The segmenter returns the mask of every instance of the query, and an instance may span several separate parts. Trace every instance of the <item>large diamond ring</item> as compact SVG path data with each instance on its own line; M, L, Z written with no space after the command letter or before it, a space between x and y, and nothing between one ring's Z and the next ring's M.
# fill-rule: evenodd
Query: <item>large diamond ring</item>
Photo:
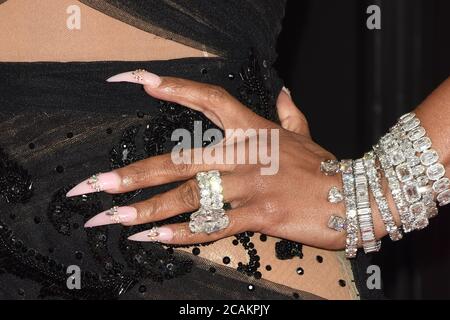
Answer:
M229 224L229 219L224 209L222 181L220 176L220 172L216 170L205 172L201 172L197 173L196 177L200 191L200 209L192 214L189 226L192 233L200 233L204 232L209 234L226 228Z
M203 232L208 234L219 231L228 227L229 223L229 219L224 209L213 209L201 207L198 211L194 212L191 216L191 219L189 223L189 227L192 233L201 233Z
M201 172L197 173L196 177L200 191L200 205L205 208L214 209L223 209L224 205L223 198L223 193L222 182L220 172L216 170L205 172Z

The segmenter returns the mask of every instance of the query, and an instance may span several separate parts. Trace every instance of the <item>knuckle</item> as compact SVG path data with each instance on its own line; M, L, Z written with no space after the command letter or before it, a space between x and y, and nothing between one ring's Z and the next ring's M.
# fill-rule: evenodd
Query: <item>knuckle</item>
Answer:
M157 196L156 196L143 203L142 206L139 206L138 213L138 219L142 221L148 221L152 215L153 215L158 211L161 206L161 202L159 197Z
M145 181L147 174L146 170L140 166L135 164L132 164L121 170L120 168L119 171L119 175L121 176L123 185L126 186L137 184L138 184L143 181Z
M179 187L179 197L185 206L189 209L194 209L198 207L199 201L199 191L196 183L192 180L191 180Z
M186 86L177 79L173 78L167 78L163 83L163 87L166 92L175 95L184 95L186 92Z
M227 100L228 96L228 92L223 88L218 86L210 86L206 87L205 92L206 102L210 104L212 106L218 106L224 104Z
M188 163L183 162L179 163L174 163L171 158L166 158L161 164L161 169L163 174L168 175L172 175L175 173L184 175L185 174L189 174L192 168L192 165Z
M165 173L169 173L173 172L174 168L174 164L172 160L170 159L166 159L162 161L161 166L161 170Z

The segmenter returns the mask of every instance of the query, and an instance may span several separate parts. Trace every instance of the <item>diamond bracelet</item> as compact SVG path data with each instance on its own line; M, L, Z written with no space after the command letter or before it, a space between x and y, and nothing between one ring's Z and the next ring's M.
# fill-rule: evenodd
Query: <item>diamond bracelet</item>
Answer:
M346 209L346 229L347 233L345 253L347 258L352 258L356 257L357 252L358 248L359 236L359 228L357 214L356 194L355 185L355 181L353 171L353 160L342 160L339 167L342 175L344 198L345 205Z
M393 216L383 192L381 185L379 173L376 168L376 158L374 152L367 152L364 156L363 160L370 189L373 195L383 222L391 240L396 241L401 240L403 236L402 232L395 222Z
M416 154L418 152L414 146L414 143L408 138L411 131L416 129L409 129L407 126L405 131L399 124L390 129L398 141L405 158L405 161L395 167L396 174L403 187L406 200L410 203L409 210L414 219L413 228L415 230L424 229L428 224L428 218L437 214L437 208L429 181L429 179L425 174L426 168L421 162L419 158ZM424 128L417 128L423 133L424 133ZM415 125L418 122L414 121Z
M409 210L408 204L403 193L400 182L397 177L395 170L392 164L397 162L398 153L396 149L397 145L390 132L380 139L380 144L374 145L373 149L379 160L385 176L395 205L400 217L404 232L409 232L413 230L413 218Z
M362 159L358 159L353 162L354 177L356 194L357 214L363 248L365 253L378 252L381 246L381 242L376 239L375 235L370 202L368 184L364 164Z
M342 195L336 186L329 189L328 202L337 203L344 200L345 206L345 218L332 214L328 223L328 227L336 231L346 231L347 235L345 251L347 258L354 258L357 253L360 237L365 253L377 251L381 248L381 243L375 236L369 191L371 191L386 229L391 239L395 241L402 239L402 228L405 233L425 228L428 224L428 219L438 214L437 203L440 207L450 203L450 179L445 176L446 172L444 165L439 162L439 155L432 147L432 143L421 123L414 113L409 113L400 117L397 123L373 147L373 151L367 152L362 159L337 161L333 160L322 161L320 169L323 173L329 176L342 173L343 189ZM386 178L388 187L401 220L402 227L397 226L381 185L381 172ZM377 168L377 159L381 167Z
M414 150L420 154L419 158L421 163L426 167L426 177L433 182L431 187L435 195L435 199L441 207L450 203L450 180L445 176L446 172L445 168L439 161L439 154L432 148L432 143L430 139L426 134L426 130L420 125L420 121L413 112L400 116L399 123L402 127L402 129L408 132L408 139L412 142Z

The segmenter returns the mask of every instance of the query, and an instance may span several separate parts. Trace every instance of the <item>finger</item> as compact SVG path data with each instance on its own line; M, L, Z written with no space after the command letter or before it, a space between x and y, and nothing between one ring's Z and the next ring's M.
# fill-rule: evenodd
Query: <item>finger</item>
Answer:
M147 93L156 98L180 104L197 111L201 112L220 128L225 129L239 128L243 129L252 128L269 128L275 125L275 124L259 116L246 107L222 88L214 85L197 82L189 80L171 77L160 77L152 73L142 70L135 70L137 71L123 73L110 78L106 81L113 82L125 81L142 84Z
M122 193L144 188L160 185L172 182L187 180L194 176L198 172L202 171L217 170L223 172L227 172L233 170L234 164L208 164L203 161L200 163L195 163L195 151L191 150L186 151L194 151L187 155L191 158L183 163L178 163L173 159L171 154L166 154L152 157L141 160L124 167L109 172L96 174L81 182L70 190L65 196L69 197L103 191L109 193Z
M292 100L289 90L283 86L283 89L280 93L277 100L277 110L280 121L283 128L290 131L307 136L310 136L309 127L306 119L302 112L299 110Z
M137 225L166 219L186 212L190 212L196 210L200 207L200 191L196 180L192 179L179 186L164 193L156 195L147 200L123 207L118 207L107 210L98 214L85 223L85 227L95 227L105 225L120 223L124 225ZM222 179L224 202L231 202L242 197L245 191L241 189L242 183L236 182L236 177L230 176L223 176Z
M188 223L184 223L167 225L142 232L133 235L128 238L129 240L138 241L156 241L168 244L194 244L215 241L229 236L247 231L255 231L259 230L259 224L256 218L250 214L250 208L238 208L227 212L229 223L228 227L222 230L210 234L202 233L192 233Z

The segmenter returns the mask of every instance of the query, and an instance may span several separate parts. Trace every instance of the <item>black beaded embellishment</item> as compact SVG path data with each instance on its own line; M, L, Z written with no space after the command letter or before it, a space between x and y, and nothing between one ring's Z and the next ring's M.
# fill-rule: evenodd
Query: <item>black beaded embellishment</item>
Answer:
M267 75L263 74L261 67L254 51L255 50L251 50L249 56L249 62L247 66L242 67L239 75L243 83L238 89L239 95L239 101L250 108L259 115L268 119L276 121L277 118L276 109L274 105L275 98L272 92L268 90L265 84Z
M302 244L295 242L284 240L280 240L282 241L278 241L275 245L275 249L276 257L281 260L285 260L294 258L295 257L303 258L302 248Z
M30 199L33 193L33 183L31 177L26 170L10 159L0 147L0 200L2 199L8 203L23 203Z
M103 211L102 205L98 198L97 194L94 193L77 197L66 197L66 193L72 188L69 186L56 191L52 198L47 211L47 217L55 229L61 234L67 236L71 236L71 230L73 227L73 220L76 215L82 215L85 220L99 212Z
M249 257L248 263L239 262L238 265L237 270L249 276L258 277L257 275L260 274L258 270L260 266L260 257L257 253L257 251L254 247L254 244L250 241L254 234L253 232L245 232L234 236L242 245L246 251Z

